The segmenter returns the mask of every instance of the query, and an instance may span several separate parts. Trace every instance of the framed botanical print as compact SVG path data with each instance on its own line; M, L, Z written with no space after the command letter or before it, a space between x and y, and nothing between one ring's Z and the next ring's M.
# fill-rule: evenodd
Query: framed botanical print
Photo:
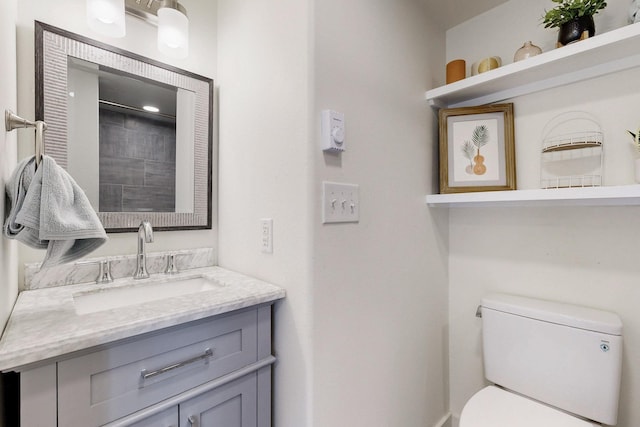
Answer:
M509 190L516 190L514 124L513 103L472 107L441 109L439 113L440 191L446 193Z

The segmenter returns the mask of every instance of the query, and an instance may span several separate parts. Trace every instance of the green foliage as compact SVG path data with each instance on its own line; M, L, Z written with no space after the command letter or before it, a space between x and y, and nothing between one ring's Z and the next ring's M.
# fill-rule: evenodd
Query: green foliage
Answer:
M473 144L469 141L465 141L464 145L461 148L462 151L465 157L470 160L474 157L475 153L475 149Z
M640 129L638 129L636 133L632 133L634 132L628 130L627 132L632 136L633 140L633 144L637 151L640 153Z
M604 9L607 5L606 0L552 0L553 2L559 4L554 8L545 12L543 18L544 28L550 28L559 27L564 24L584 16L593 16L600 10Z
M488 128L484 125L480 125L475 128L472 134L472 139L473 143L478 149L487 144L489 139L489 132Z

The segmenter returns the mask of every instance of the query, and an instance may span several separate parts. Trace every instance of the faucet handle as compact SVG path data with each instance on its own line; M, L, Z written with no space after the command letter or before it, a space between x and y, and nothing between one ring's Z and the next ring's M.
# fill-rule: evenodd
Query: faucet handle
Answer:
M165 271L165 274L175 274L179 273L179 270L177 264L177 258L188 254L174 253L169 253L167 256L167 263Z
M110 262L111 260L107 258L107 259L98 260L94 261L84 261L76 262L76 265L92 265L96 264L99 265L99 274L95 280L96 284L109 283L113 282L113 279L111 275L111 266Z
M114 282L111 273L111 260L105 259L100 262L99 272L99 276L97 280L98 283L109 283Z

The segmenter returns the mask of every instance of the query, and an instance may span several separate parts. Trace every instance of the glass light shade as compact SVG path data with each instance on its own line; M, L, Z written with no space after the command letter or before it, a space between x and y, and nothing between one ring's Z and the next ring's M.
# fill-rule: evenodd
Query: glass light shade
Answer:
M180 11L170 7L162 7L157 11L158 21L158 48L162 53L174 58L184 58L188 56L189 38L189 22L187 16Z
M125 4L124 0L86 0L87 14L87 22L89 27L93 30L101 34L113 37L124 37L126 32L125 25Z

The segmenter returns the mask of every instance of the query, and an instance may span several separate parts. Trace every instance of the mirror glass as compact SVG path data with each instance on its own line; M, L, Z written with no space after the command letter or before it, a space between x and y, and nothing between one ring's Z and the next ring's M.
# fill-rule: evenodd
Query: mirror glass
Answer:
M141 220L148 219L158 230L211 228L212 189L212 80L147 59L41 23L36 23L37 57L37 115L47 123L44 152L52 157L71 174L86 193L107 231L135 231Z

